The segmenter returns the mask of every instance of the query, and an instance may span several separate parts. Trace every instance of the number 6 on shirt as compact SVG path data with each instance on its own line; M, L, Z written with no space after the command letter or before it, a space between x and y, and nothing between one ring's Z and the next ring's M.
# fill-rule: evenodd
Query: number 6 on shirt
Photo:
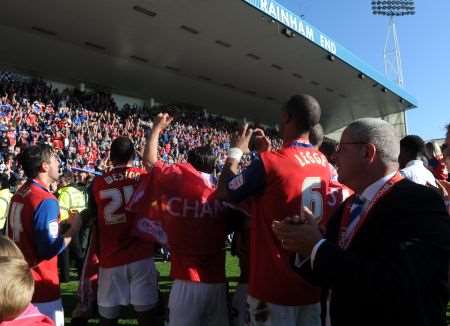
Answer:
M315 219L321 219L323 216L323 202L321 177L308 177L304 179L301 189L301 203L302 207L308 207L311 211Z

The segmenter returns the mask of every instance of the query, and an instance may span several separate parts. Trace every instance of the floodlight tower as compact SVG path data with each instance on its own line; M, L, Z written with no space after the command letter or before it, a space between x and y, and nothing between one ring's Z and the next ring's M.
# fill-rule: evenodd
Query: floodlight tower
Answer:
M384 50L384 64L386 77L394 80L398 85L402 86L404 85L404 81L401 57L399 42L394 17L397 16L406 16L415 14L415 5L414 0L372 0L372 11L374 15L389 16L389 21L387 35Z

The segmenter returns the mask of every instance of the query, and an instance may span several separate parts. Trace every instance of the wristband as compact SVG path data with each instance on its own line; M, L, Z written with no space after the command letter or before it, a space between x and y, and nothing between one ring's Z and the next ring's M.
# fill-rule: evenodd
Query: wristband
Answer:
M243 151L239 148L235 147L231 148L230 148L228 152L228 158L234 159L235 160L239 162L240 162L241 159L243 155Z

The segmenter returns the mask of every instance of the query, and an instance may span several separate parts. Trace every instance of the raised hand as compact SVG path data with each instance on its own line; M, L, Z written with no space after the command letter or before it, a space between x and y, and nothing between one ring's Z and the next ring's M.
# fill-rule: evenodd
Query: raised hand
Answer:
M253 133L254 137L254 142L255 150L259 153L266 151L271 150L272 144L271 146L271 142L262 129L258 128L256 128Z
M156 127L162 130L163 130L169 126L173 120L173 116L172 118L168 113L160 113L155 117L154 122L154 127Z
M253 133L253 129L249 128L249 126L247 122L238 133L236 133L232 140L232 147L235 147L241 149L243 153L247 153L250 151L249 148L249 143Z

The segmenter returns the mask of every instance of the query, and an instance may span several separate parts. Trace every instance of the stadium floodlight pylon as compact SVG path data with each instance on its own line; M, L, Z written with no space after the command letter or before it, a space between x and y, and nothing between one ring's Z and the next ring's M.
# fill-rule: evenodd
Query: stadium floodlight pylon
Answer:
M415 14L415 5L414 0L372 0L372 11L374 15L380 15L389 17L389 21L384 50L384 59L385 73L386 77L395 81L398 85L403 86L404 84L404 80L402 64L399 41L395 21L395 17L413 15Z

